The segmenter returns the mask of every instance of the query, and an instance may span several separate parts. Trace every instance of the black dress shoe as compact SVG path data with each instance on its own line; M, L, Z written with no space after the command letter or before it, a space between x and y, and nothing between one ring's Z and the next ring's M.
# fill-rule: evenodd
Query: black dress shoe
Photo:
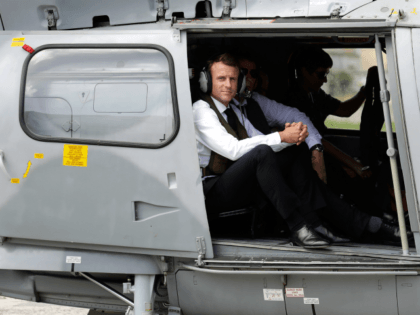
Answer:
M389 242L399 244L401 243L401 235L399 227L394 225L389 224L384 221L381 226L379 230L379 233L383 240ZM407 231L407 235L408 241L414 240L413 239L413 234L411 231Z
M393 225L398 225L398 219L396 215L388 213L383 213L382 220L388 224Z
M382 220L391 225L395 225L398 226L398 216L397 214L383 213ZM407 230L410 230L410 227L409 214L405 212L404 217Z
M323 226L321 225L313 229L323 237L333 243L346 243L350 242L350 239L340 237L334 234L326 228Z
M302 228L294 232L292 232L291 238L294 244L306 248L325 248L331 245L330 244L330 243L319 235L310 227L306 225L305 224Z

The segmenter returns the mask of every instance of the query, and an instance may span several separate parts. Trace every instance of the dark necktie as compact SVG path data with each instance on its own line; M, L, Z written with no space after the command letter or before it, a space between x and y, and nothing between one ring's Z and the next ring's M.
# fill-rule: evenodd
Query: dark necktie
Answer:
M227 116L227 119L228 123L231 127L237 134L238 130L237 132L237 126L236 115L233 111L232 108L228 107L224 112Z

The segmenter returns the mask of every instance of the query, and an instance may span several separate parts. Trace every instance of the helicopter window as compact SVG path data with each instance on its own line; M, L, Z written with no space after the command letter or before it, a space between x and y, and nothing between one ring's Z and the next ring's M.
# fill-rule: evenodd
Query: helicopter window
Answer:
M323 90L328 94L341 101L347 100L354 96L365 83L367 71L371 67L376 66L376 55L374 49L324 49L330 55L333 60L334 65L330 71L328 78L328 82L323 85ZM364 106L363 104L352 116L345 118L331 115L326 119L325 124L328 128L337 129L360 130L361 117ZM387 72L387 55L382 53L385 65L385 69ZM392 118L393 131L395 132L395 125ZM382 131L385 131L385 125L383 125Z
M54 47L38 51L27 62L27 73L24 85L24 99L21 113L24 123L23 128L32 137L48 141L82 142L130 146L159 147L171 141L175 136L178 124L177 120L176 96L174 91L173 64L169 54L157 49L145 48L65 48Z

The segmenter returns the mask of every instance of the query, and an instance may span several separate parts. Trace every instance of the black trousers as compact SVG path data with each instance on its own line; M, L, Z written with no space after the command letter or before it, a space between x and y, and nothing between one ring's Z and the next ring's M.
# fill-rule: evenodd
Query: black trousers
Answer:
M206 194L206 205L208 216L210 220L217 217L219 213L245 207L256 201L261 192L270 202L290 227L299 227L305 223L315 226L319 226L321 216L335 226L343 230L345 234L358 237L362 234L370 218L369 216L346 204L332 193L328 189L318 178L312 169L310 161L307 157L307 149L303 146L293 146L276 153L268 145L259 145L230 166L227 171L217 178L205 180L204 187ZM209 190L205 188L212 186Z

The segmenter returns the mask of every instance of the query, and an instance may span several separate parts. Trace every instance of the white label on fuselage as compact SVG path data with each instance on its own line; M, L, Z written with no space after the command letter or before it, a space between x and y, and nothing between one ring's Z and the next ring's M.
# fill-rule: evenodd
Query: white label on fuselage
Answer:
M286 288L286 297L304 297L304 289L302 288Z
M79 256L66 256L66 263L73 264L73 263L76 264L81 264L81 257Z
M304 304L319 304L319 298L304 298Z
M263 289L264 299L264 300L269 301L284 301L283 292L283 290L281 289Z

